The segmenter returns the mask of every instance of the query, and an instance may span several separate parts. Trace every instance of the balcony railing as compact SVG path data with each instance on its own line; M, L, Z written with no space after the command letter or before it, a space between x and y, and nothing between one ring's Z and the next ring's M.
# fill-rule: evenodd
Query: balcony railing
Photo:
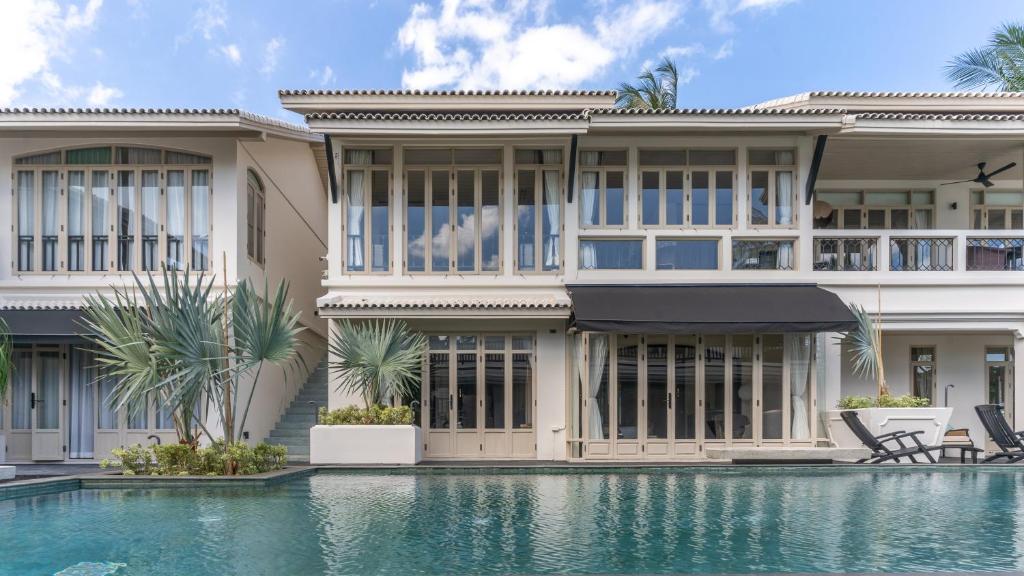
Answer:
M976 230L878 231L873 234L864 230L829 230L826 235L813 237L813 267L814 271L897 272L923 272L1024 271L1024 233L1017 231L997 232Z
M954 238L933 238L901 237L889 239L890 264L889 269L893 271L954 271Z
M1024 271L1024 238L979 238L973 237L967 239L966 256L966 270L971 271Z
M813 268L817 271L877 271L877 238L852 238L818 237L814 239Z

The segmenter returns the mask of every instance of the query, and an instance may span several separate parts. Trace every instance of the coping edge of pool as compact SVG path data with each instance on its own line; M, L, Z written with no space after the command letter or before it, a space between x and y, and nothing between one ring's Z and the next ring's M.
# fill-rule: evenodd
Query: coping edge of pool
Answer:
M753 470L778 472L815 471L848 472L854 470L866 472L938 472L949 473L968 470L978 472L1024 472L1024 466L1017 464L988 464L984 466L968 464L920 464L904 463L882 464L755 464L737 465L730 463L622 463L608 462L547 464L526 466L515 463L495 463L477 464L466 462L429 462L418 465L292 465L278 471L246 476L127 476L114 472L29 479L0 485L0 501L26 497L55 494L83 489L238 488L265 488L316 475L322 472L333 473L396 475L515 475L586 474L618 474L727 472L737 474Z

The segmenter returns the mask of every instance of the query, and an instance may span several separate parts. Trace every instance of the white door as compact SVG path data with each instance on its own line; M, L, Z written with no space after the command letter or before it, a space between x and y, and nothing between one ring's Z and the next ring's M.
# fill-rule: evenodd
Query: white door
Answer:
M66 445L63 441L62 429L63 403L63 370L61 354L59 348L47 348L37 347L34 359L35 365L31 400L33 424L32 429L32 460L63 460Z

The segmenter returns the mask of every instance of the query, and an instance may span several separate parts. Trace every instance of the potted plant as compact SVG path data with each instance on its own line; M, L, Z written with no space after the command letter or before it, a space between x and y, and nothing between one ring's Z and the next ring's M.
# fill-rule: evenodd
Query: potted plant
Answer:
M416 464L422 459L422 432L413 422L413 412L409 406L393 406L397 398L414 396L419 389L421 364L427 339L421 334L410 331L404 322L391 319L354 324L346 320L332 336L329 346L332 358L327 364L338 380L337 390L362 399L364 407L350 406L329 411L321 409L318 424L310 430L310 462L314 464Z
M0 414L6 405L7 393L14 367L13 360L13 343L8 326L4 320L0 317ZM2 428L0 430L0 464L5 463L6 445L6 438ZM0 479L14 476L14 467L6 467L0 466Z
M952 414L952 407L932 407L930 399L913 396L892 396L886 384L882 352L882 336L880 327L861 306L850 305L851 311L857 319L858 328L842 337L852 356L852 373L858 377L875 379L878 393L874 398L853 396L842 398L835 409L827 412L828 430L832 442L839 448L860 448L861 444L841 418L841 412L854 410L864 425L875 435L898 431L925 431L920 440L931 446L940 444Z

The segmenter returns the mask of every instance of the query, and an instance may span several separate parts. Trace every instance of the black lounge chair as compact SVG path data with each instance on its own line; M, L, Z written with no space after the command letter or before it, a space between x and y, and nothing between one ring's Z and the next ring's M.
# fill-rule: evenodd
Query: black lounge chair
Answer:
M843 411L841 416L845 423L864 445L872 451L871 456L860 460L856 463L869 463L874 464L888 461L901 462L901 458L907 458L914 463L920 463L915 456L922 455L931 463L937 462L930 452L934 450L940 450L939 446L925 446L917 436L924 433L923 431L915 431L911 432L897 431L875 436L861 422L856 412L852 411ZM887 442L895 442L899 448L885 446ZM903 441L907 438L913 439L913 444L909 446Z
M1024 460L1024 432L1014 432L1003 415L1001 406L995 404L977 405L975 410L986 430L1000 450L984 459L982 463L989 463L1002 459L1006 459L1008 463L1015 463Z

